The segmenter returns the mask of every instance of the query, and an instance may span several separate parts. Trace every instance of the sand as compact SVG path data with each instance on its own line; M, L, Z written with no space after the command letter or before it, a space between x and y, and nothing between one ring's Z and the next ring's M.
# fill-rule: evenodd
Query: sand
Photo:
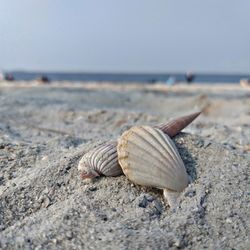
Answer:
M236 85L179 85L168 87L160 84L150 85L137 84L85 83L54 83L47 85L40 85L36 83L0 83L0 249L168 249L249 249L250 241L250 202L250 184L249 179L250 157L250 90ZM78 163L83 154L101 142L116 138L131 125L140 124L158 124L174 117L191 113L203 109L203 114L193 123L174 139L189 174L193 182L182 192L179 207L170 209L160 190L138 186L133 184L123 176L115 177L103 177L90 181L81 181L77 168Z

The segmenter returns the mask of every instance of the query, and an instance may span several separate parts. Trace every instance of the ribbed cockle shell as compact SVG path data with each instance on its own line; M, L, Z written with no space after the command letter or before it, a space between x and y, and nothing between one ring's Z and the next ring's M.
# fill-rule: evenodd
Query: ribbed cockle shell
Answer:
M188 176L183 162L173 142L168 135L164 134L161 130L148 126L136 126L123 133L123 134L118 141L117 152L118 150L118 160L125 175L133 182L140 185L148 186L163 189L165 198L167 198L170 206L175 206L178 195L188 184Z
M123 173L122 172L122 171L120 166L119 166L117 154L117 148L116 150L117 142L115 141L110 141L95 148L86 153L79 162L78 169L81 173L81 176L83 179L88 178L94 178L101 175L110 176L117 176Z

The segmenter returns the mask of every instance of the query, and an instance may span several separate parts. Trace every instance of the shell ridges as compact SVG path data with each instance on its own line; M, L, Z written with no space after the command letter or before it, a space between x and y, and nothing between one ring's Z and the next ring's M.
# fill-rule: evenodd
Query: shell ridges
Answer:
M112 141L103 144L91 150L84 155L80 161L78 167L78 169L81 173L81 175L83 179L88 178L93 178L100 175L111 176L117 176L123 173L120 166L118 162L117 151L116 147L117 143L117 142Z
M164 134L161 130L147 126L139 126L137 127L133 127L122 135L118 142L117 151L118 149L118 160L126 176L133 182L137 184L165 189L169 189L180 193L188 184L188 178L184 164L174 144L169 137L170 136Z

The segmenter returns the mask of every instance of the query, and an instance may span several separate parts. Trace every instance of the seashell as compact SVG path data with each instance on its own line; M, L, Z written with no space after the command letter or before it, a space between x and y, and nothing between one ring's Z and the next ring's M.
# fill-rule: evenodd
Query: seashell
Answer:
M117 142L115 141L111 141L106 143L105 143L91 150L84 155L80 161L78 167L78 169L81 173L81 178L83 179L90 178L94 178L101 175L110 176L117 176L122 174L122 170L120 166L119 167L116 145L117 147Z
M117 176L122 174L122 170L119 164L116 149L116 141L112 141L103 144L85 154L80 161L77 169L81 172L81 176L83 179L88 178L94 178L101 175L110 176ZM182 129L189 125L201 112L198 112L193 114L181 117L176 118L166 123L154 127L161 129L165 133L172 137L179 133Z
M157 128L161 130L166 134L172 138L173 137L178 134L181 130L188 126L191 122L201 114L201 112L197 112L192 114L180 117L178 117L166 123L155 126L155 128Z
M153 187L164 190L164 196L168 201L169 205L172 207L176 205L179 194L188 184L188 176L183 162L173 142L168 135L164 134L161 130L148 126L136 126L125 132L123 134L118 141L117 152L118 150L118 160L124 173L130 180L136 184Z

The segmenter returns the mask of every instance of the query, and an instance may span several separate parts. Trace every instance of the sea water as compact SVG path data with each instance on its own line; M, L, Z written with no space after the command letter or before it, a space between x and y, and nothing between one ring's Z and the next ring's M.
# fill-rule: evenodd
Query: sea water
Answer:
M101 81L110 82L146 82L150 83L161 82L165 82L167 83L169 79L175 79L176 82L181 82L186 81L186 75L179 73L163 73L165 74L155 73L150 74L136 73L68 73L46 72L23 72L7 72L13 75L15 80L27 80L27 81L36 79L42 76L47 76L50 80L61 81L94 81L103 82ZM207 83L239 83L240 79L247 78L245 79L250 79L250 74L193 74L194 78L193 78L192 82Z

